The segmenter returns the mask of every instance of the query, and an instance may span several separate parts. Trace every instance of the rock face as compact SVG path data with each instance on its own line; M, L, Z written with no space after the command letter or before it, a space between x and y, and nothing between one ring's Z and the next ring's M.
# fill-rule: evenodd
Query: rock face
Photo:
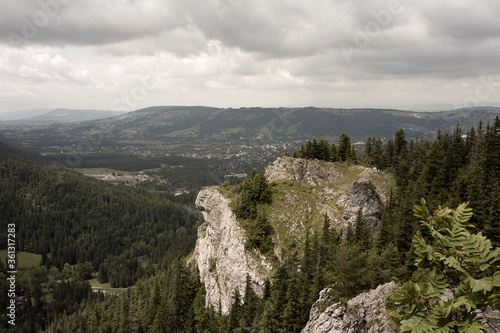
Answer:
M326 288L320 292L320 297L311 308L309 320L302 332L303 333L359 333L361 332L374 333L382 332L387 333L394 333L399 332L395 327L394 323L389 320L387 312L384 305L385 299L397 286L393 281L384 285L380 285L375 289L367 293L359 295L348 301L346 305L339 303L331 304L332 297L328 294L330 289ZM478 315L483 318L482 322L488 329L488 333L500 332L500 312L492 310L489 308L483 312L478 310Z
M354 227L358 214L361 210L361 215L373 234L375 233L381 218L384 211L384 206L376 192L368 185L363 183L355 182L350 186L350 190L345 203L345 210L343 217L346 223L344 226L350 225Z
M216 188L201 190L196 200L196 205L202 212L205 222L198 230L198 237L194 254L194 259L199 269L201 279L206 289L206 303L211 305L216 309L220 309L223 314L228 314L231 307L232 297L237 288L242 296L245 289L247 275L250 277L254 291L260 296L262 296L265 281L271 273L271 266L258 251L246 251L245 246L245 232L237 223L236 218L228 206L229 201Z
M486 332L491 333L500 332L500 311L495 311L490 308L487 308L487 309L479 315L483 317L483 323L489 330Z
M312 186L317 185L323 182L333 183L342 178L342 174L332 167L323 167L318 163L310 163L314 161L287 157L283 157L277 159L273 164L266 169L265 173L267 181L293 181L306 186Z
M278 159L266 169L265 174L268 181L275 182L273 200L267 217L273 229L274 252L280 262L284 263L292 257L300 257L306 231L315 232L322 229L325 214L330 218L330 227L346 229L347 223L354 223L360 210L371 229L375 230L384 207L382 203L386 195L390 176L372 169L359 166L338 165L331 163L283 157ZM272 265L256 250L245 250L245 230L240 227L229 206L229 200L215 188L201 190L196 200L196 204L203 214L205 222L199 229L193 260L197 265L207 293L206 303L226 314L230 311L233 294L237 288L242 296L245 289L247 274L251 279L253 288L258 295L262 296L265 281L272 275Z
M354 333L363 332L374 333L379 332L392 333L396 333L397 331L389 320L384 306L384 302L387 295L393 291L396 286L395 282L391 282L380 286L368 293L359 295L348 301L346 306L340 303L336 303L327 307L323 312L321 309L323 304L332 300L328 293L329 289L325 289L320 293L320 297L316 303L312 307L309 320L302 333Z
M348 225L354 226L359 212L372 232L375 233L384 210L384 204L387 200L391 181L390 176L373 168L369 168L357 165L342 165L313 160L309 160L286 157L278 158L264 173L269 182L288 182L300 184L302 188L310 189L309 194L301 193L295 196L292 188L285 196L285 206L295 207L300 206L310 211L309 213L316 211L323 215L327 215L334 226L345 231ZM300 223L309 217L295 211L291 214L287 214L288 209L282 209L283 214L274 218L288 221L288 225L297 229L301 228ZM310 197L309 202L303 199Z

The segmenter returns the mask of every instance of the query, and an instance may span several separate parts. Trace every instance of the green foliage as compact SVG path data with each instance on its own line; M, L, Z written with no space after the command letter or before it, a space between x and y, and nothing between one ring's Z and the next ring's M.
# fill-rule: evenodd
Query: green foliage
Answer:
M272 250L272 228L269 222L266 217L265 213L259 212L256 218L252 220L246 219L242 224L246 232L247 240L246 244L247 249L258 248L262 254L269 254Z
M8 156L0 155L0 220L3 227L7 223L16 223L16 250L38 253L38 263L43 256L45 266L38 267L31 278L19 279L17 292L26 296L29 301L27 305L19 308L15 318L24 323L18 326L19 332L34 332L44 329L64 313L68 315L81 310L87 302L98 301L99 297L83 290L88 287L78 281L91 278L93 272L99 271L100 282L109 282L112 287L124 287L134 284L138 278L151 274L162 265L168 266L178 253L186 256L194 245L196 237L196 225L199 213L185 205L176 204L157 195L105 183L70 171L57 169ZM42 268L45 272L50 268L62 272L60 276L41 276ZM43 292L40 283L48 283L52 294L52 300ZM153 266L143 269L138 260L146 257ZM6 317L0 317L0 327L5 328ZM21 265L29 263L20 256ZM66 327L59 331L77 331ZM1 289L8 280L2 278ZM68 283L62 282L71 279Z
M268 183L267 182L263 171L256 172L254 171L251 177L244 180L243 183L236 187L236 191L238 195L232 204L233 211L238 218L246 219L248 218L253 219L257 217L257 205L269 203L271 200L272 193Z
M263 209L259 209L260 206L270 203L272 198L272 192L266 179L263 171L257 172L254 171L251 178L246 178L241 185L237 186L236 190L238 194L231 204L232 209L235 214L240 220L241 226L245 229L247 240L245 246L249 249L258 248L263 254L270 254L272 251L272 228Z
M330 147L330 143L325 139L321 139L319 142L314 138L312 142L308 140L305 145L301 146L300 150L296 150L293 155L295 158L314 159L325 161L330 161L334 162L339 161L351 163L357 163L357 156L354 147L351 143L349 136L343 133L339 138L338 148L333 142Z
M209 267L209 271L212 272L214 272L216 268L217 262L217 258L211 257L208 260Z
M394 296L395 304L400 307L403 318L401 322L401 330L415 332L446 332L452 330L457 330L461 332L481 332L484 327L474 311L478 309L484 309L489 306L498 308L500 293L500 249L492 247L491 242L480 233L471 234L466 227L473 227L467 223L472 216L472 210L465 204L461 204L454 210L447 208L440 208L430 214L426 206L426 202L422 198L421 205L416 205L414 211L416 216L421 219L421 224L433 239L427 241L419 231L413 238L413 244L416 256L415 263L419 268L429 268L430 272L428 282L409 282L399 291Z
M335 301L348 299L368 289L392 279L407 279L415 271L414 260L421 267L396 301L403 329L445 331L453 330L478 331L481 326L471 312L487 305L499 308L498 250L494 249L500 242L499 120L493 124L468 130L465 141L458 126L451 135L441 133L433 140L417 138L408 141L402 129L383 145L380 139L368 138L359 163L393 172L398 184L392 189L376 240L376 247L372 247L362 218L348 230L345 242L325 218L323 230L307 230L302 251L288 256L286 265L276 270L271 283L267 281L263 299L257 298L249 281L231 318L221 315L205 303L206 293L195 269L176 257L176 252L185 255L194 248L196 215L187 207L145 192L115 187L68 172L55 172L47 167L29 166L16 159L2 157L0 164L0 216L20 224L19 247L42 254L47 268L54 264L47 275L46 267L37 267L32 277L19 281L30 301L19 310L19 331L86 332L164 331L181 332L299 332L307 320L310 308L320 290L335 283L332 293ZM224 184L221 191L235 198L232 204L248 236L246 247L272 253L272 229L266 216L272 192L261 172L256 174L234 189ZM205 177L213 160L146 158L127 156L89 154L81 157L83 165L109 163L117 165L130 161L128 168L158 167L158 163L170 164L158 172L185 184L194 181L197 186L214 180ZM309 141L294 156L325 160L354 162L353 146L345 133L338 145L322 140ZM95 297L78 277L88 277L89 262L99 273L99 278L117 286L135 284L133 289L117 297ZM465 207L455 210L440 209L439 213L417 212L424 228L413 238L419 227L412 210L416 201L424 195L428 200L430 208L438 204L455 205L468 200L475 213L472 217ZM45 302L38 282L49 280L56 302ZM142 271L136 259L148 255L153 265ZM7 290L6 279L1 278L0 290ZM469 233L468 224L476 226L477 234ZM62 278L71 278L68 282L56 283ZM440 297L447 294L454 295L453 299ZM213 258L208 266L214 268Z
M37 253L45 256L45 265L48 269L53 265L62 271L65 263L72 265L90 263L92 267L90 271L99 271L101 265L107 266L101 270L109 281L117 274L117 285L126 286L136 281L138 270L137 258L147 256L157 265L165 261L167 265L176 256L177 250L186 256L196 239L196 223L200 213L183 205L176 204L159 196L109 184L76 173L35 164L15 158L0 155L0 220L17 225L17 250ZM89 267L85 266L85 271L77 273L83 277L89 278ZM120 282L125 275L132 275L128 282Z

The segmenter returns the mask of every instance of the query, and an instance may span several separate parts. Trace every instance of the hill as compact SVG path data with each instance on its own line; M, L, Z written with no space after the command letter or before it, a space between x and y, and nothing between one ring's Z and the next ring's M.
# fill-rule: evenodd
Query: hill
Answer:
M27 148L46 156L50 163L76 168L105 168L136 172L146 169L159 169L172 164L170 160L173 156L190 159L187 163L173 165L175 173L187 165L199 164L203 158L205 167L191 173L197 173L200 185L212 185L221 183L226 176L247 174L254 168L262 168L287 152L291 153L307 139L314 137L336 142L342 133L348 133L355 147L361 147L368 136L380 137L385 144L396 130L403 129L408 137L434 137L439 129L444 133L451 133L458 123L464 127L477 126L480 121L493 123L495 115L500 114L500 108L487 107L438 112L415 112L379 109L290 108L249 108L227 109L199 106L154 106L110 118L74 123L0 126L4 135L21 143ZM172 180L178 177L167 173L167 168L161 171ZM187 185L177 182L171 186L183 187Z
M206 302L224 314L228 314L233 300L233 296L236 290L244 290L248 276L256 293L262 297L266 279L270 279L279 266L300 266L306 251L305 246L307 237L319 239L324 230L325 224L335 233L343 233L349 228L355 228L357 218L360 213L375 238L393 180L390 175L366 167L284 157L277 160L265 170L266 179L270 182L271 203L257 207L265 217L271 237L268 242L274 246L264 249L262 235L253 240L253 232L259 227L249 218L243 218L239 216L234 190L215 189L211 188L200 191L196 203L204 216L206 223L200 226L194 257L207 291ZM231 209L236 210L236 214L231 213ZM251 188L258 187L252 183ZM215 262L212 267L210 261Z
M347 133L355 140L362 140L368 135L385 138L391 137L396 130L403 128L409 137L417 135L426 137L434 135L437 130L451 131L459 121L465 127L476 126L480 119L485 122L493 120L496 115L500 114L500 108L476 108L439 112L413 112L383 109L351 109L307 108L255 108L221 109L206 107L152 107L128 113L110 120L114 124L115 134L125 141L142 139L151 140L161 140L169 137L190 138L219 141L228 140L258 140L260 136L262 141L289 138L299 139L315 137L329 137Z
M500 245L499 230L500 120L496 119L492 124L464 130L456 128L450 133L436 135L434 139L406 139L404 131L400 130L384 145L373 137L368 140L365 148L355 160L343 149L351 145L322 145L309 142L295 154L296 158L284 157L277 160L263 172L255 172L241 184L232 186L225 182L217 188L204 189L199 194L196 204L205 217L205 223L198 228L196 248L193 254L186 258L177 257L166 270L137 282L135 286L119 297L95 303L87 301L84 309L58 317L49 328L53 331L112 331L114 326L132 332L156 331L229 332L299 332L307 326L314 331L323 323L363 329L382 329L385 313L379 310L386 293L357 295L391 280L428 282L428 272L414 266L416 253L412 247L413 236L422 230L412 208L422 198L426 198L431 220L441 218L439 207L457 207L458 203L469 202L474 214L468 222L491 241L491 247ZM389 313L396 324L401 321L401 312ZM498 287L493 287L492 296L498 297ZM450 276L449 282L460 280L460 276Z
M95 120L116 116L122 114L123 112L82 109L57 109L50 111L41 113L37 111L34 116L25 116L31 113L23 113L21 117L8 120L3 122L5 124L15 125L24 124L56 124L77 122Z
M14 111L2 113L0 115L0 121L7 121L18 120L37 116L42 115L51 111L51 109L45 109L39 108L41 109L34 109L26 110Z
M173 202L164 197L124 186L117 186L84 176L78 173L45 165L40 161L36 163L17 157L6 155L0 152L0 215L2 223L16 224L16 250L31 252L45 256L44 264L49 268L53 265L61 272L66 264L72 265L90 263L93 270L101 272L101 278L112 282L115 286L131 284L144 273L135 267L132 272L124 270L120 273L119 267L129 262L137 262L138 257L148 258L154 266L170 262L179 253L187 254L194 245L195 230L194 226L198 218L197 212L190 206ZM0 249L6 248L6 243L0 245Z
M43 159L40 155L28 150L17 142L6 137L0 133L0 155L12 156L34 161L40 161Z
M348 132L353 142L362 141L368 136L390 138L396 130L403 128L408 137L433 137L438 129L444 132L451 132L459 122L463 127L477 126L479 121L492 122L496 116L500 114L500 107L483 107L437 112L416 112L382 109L359 109L307 108L250 108L226 109L198 106L156 106L135 111L103 120L93 120L77 124L36 126L36 128L8 126L3 129L37 150L49 151L54 142L70 143L81 141L87 133L105 134L105 141L98 146L105 146L109 149L146 149L156 151L168 149L172 144L197 145L202 152L209 151L212 143L223 144L235 144L240 146L259 146L307 139L313 137L331 139ZM81 121L94 117L107 117L113 115L102 111L58 109L42 116L31 118L30 121L47 122L58 122ZM32 130L37 131L36 140L28 142L28 136L33 139Z

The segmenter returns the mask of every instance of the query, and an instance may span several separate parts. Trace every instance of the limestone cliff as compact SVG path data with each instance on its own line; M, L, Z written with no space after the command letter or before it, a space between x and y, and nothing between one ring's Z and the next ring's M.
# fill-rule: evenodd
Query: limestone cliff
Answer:
M344 305L340 303L335 303L325 308L331 301L331 296L329 296L329 289L325 289L320 293L320 297L311 309L309 321L301 333L354 333L363 332L374 333L378 332L397 333L393 323L389 319L384 303L386 297L397 285L393 282L379 286L375 289L365 294L361 294L350 300Z
M332 228L344 229L348 223L354 223L359 211L375 233L391 183L391 177L381 172L360 166L350 166L319 161L310 161L284 157L279 159L266 169L265 174L268 181L272 182L273 200L267 211L267 217L273 229L274 252L281 263L301 257L306 233L321 233L325 214L329 217ZM201 190L196 200L196 204L203 214L206 222L198 229L198 237L193 258L198 267L207 292L207 303L227 314L236 288L243 295L248 274L258 295L262 295L265 281L272 275L272 265L257 250L249 251L245 248L245 230L241 228L235 216L229 207L229 200L215 188Z
M298 159L287 157L283 157L278 159L266 169L265 174L268 181L275 182L272 206L268 214L268 218L275 231L274 242L276 246L275 251L281 262L285 261L287 256L301 255L301 249L307 229L310 233L321 232L324 216L328 216L332 228L345 230L348 224L354 225L359 211L372 231L376 233L393 181L391 176L375 169L356 165L346 165L321 161Z
M329 288L322 290L319 298L311 308L309 320L302 332L303 333L363 333L361 332L374 333L382 332L389 333L394 333L399 332L395 325L390 319L384 303L386 298L396 287L394 281L383 285L380 285L375 289L367 293L361 294L348 301L347 304L337 303L332 304L332 298L329 294ZM478 310L478 314L482 319L483 324L488 328L488 333L500 332L500 312L489 309L483 312Z
M198 230L198 237L194 255L194 259L199 269L201 278L205 285L207 294L206 298L207 304L211 304L216 309L220 309L224 315L229 312L233 294L237 287L241 294L245 289L247 274L253 283L253 288L259 296L262 296L265 280L269 277L272 267L261 254L256 251L246 251L244 244L244 231L238 224L235 216L228 206L229 200L222 195L216 188L201 190L196 200L196 205L202 212L205 222Z

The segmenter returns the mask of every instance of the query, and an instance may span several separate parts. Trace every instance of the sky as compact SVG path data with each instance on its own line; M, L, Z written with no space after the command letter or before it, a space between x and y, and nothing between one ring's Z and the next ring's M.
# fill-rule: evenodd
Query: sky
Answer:
M348 108L365 107L385 107L420 110L452 109L482 105L500 105L500 1L496 0L306 0L18 0L0 0L0 113L37 108L63 108L129 111L155 105L202 105L220 107L296 107L307 106Z

